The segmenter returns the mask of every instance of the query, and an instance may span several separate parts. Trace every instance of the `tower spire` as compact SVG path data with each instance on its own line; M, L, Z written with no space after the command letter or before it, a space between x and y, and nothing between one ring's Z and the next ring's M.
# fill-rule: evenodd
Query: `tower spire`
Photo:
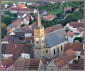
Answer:
M41 24L41 21L38 8L37 9L37 26L39 27L43 26Z

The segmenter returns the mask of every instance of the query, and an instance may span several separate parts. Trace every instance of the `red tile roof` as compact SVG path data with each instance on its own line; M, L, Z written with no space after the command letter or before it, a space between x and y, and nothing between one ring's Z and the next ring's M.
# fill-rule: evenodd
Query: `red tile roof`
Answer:
M32 11L32 9L28 8L21 8L17 6L18 7L12 7L11 10L22 11Z
M15 27L19 25L21 25L22 20L20 19L17 20L12 23Z
M7 31L10 31L12 28L9 26L7 26Z
M78 31L80 32L84 31L82 27L77 28Z
M14 64L12 57L10 57L6 59L1 62L1 64L5 66L6 68L12 65L13 64Z
M55 58L53 61L55 64L57 68L58 66L58 68L68 63L63 59L63 58L59 56L60 57Z
M21 30L26 32L30 32L31 34L32 30L28 27L30 26L26 25L22 27Z
M23 8L27 8L27 6L26 5L22 3L23 4L19 4L18 7Z
M6 50L6 54L13 54L15 56L20 56L23 48L24 46L24 44L17 44L9 43Z
M40 59L30 59L29 70L38 70L39 65L40 61Z
M62 28L64 27L60 24L57 24L50 27L47 27L45 30L45 34L52 32L55 30L57 30Z
M64 45L64 51L67 51L69 49L73 49L75 51L82 51L83 49L83 44L81 43L76 43L68 44L68 43Z
M34 37L32 36L30 37L26 37L26 43L31 43L31 40L33 44L34 42Z
M4 41L8 41L7 37L6 36L2 39L3 43Z
M70 22L69 24L71 27L72 25L74 29L75 28L82 27L83 29L84 25L83 23L75 22Z
M30 17L28 16L24 18L28 21L30 21Z
M33 29L36 25L38 23L35 22L31 24L32 28Z
M28 59L20 57L20 58L16 60L15 65L15 70L38 70L39 65L40 61L40 59L34 58L36 59L32 58Z
M51 14L50 14L43 19L49 21L50 21L50 20L55 18L57 16L55 16Z
M71 68L71 69L76 70L83 70L84 68L84 59L82 59L80 58L78 62L78 64L73 63L69 65Z
M81 23L84 22L84 19L79 19Z
M79 8L76 8L74 11L74 12L79 11Z
M76 58L76 54L75 53L72 49L69 49L61 55L64 59L68 62L75 58Z
M70 31L69 32L68 30L67 35L72 38L74 37L74 33Z
M72 69L68 66L70 65L65 64L67 65L62 66L59 70L70 70Z
M33 6L37 6L36 7L40 5L39 3L34 3Z
M72 10L72 7L64 7L64 10Z

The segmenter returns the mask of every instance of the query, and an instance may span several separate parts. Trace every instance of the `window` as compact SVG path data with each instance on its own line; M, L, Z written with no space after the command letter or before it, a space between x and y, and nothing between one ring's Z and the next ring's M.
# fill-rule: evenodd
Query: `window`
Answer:
M57 48L57 52L59 53L59 48Z
M54 56L55 54L55 48L54 50Z
M39 54L39 52L36 53Z
M61 52L62 50L62 44L61 46Z
M48 50L46 50L46 53L48 53Z
M44 51L43 52L44 54Z
M43 44L43 41L42 42Z

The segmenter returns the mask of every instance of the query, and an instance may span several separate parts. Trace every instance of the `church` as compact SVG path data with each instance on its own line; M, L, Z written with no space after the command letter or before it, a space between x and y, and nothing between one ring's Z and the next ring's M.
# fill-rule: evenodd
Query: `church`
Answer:
M37 58L51 59L61 54L62 52L63 54L64 48L64 44L67 43L67 35L64 29L62 28L54 31L47 34L45 34L45 31L43 26L42 25L39 13L38 8L37 10L37 17L36 26L34 28L34 57Z

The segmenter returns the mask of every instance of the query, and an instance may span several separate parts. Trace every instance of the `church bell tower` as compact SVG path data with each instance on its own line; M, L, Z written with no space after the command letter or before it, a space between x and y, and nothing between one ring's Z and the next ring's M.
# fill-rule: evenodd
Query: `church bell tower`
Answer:
M43 57L43 53L42 52L45 46L44 39L45 41L45 36L44 27L42 26L40 17L38 9L37 10L37 17L36 26L34 28L34 41L35 47L34 54L36 58L42 58Z

